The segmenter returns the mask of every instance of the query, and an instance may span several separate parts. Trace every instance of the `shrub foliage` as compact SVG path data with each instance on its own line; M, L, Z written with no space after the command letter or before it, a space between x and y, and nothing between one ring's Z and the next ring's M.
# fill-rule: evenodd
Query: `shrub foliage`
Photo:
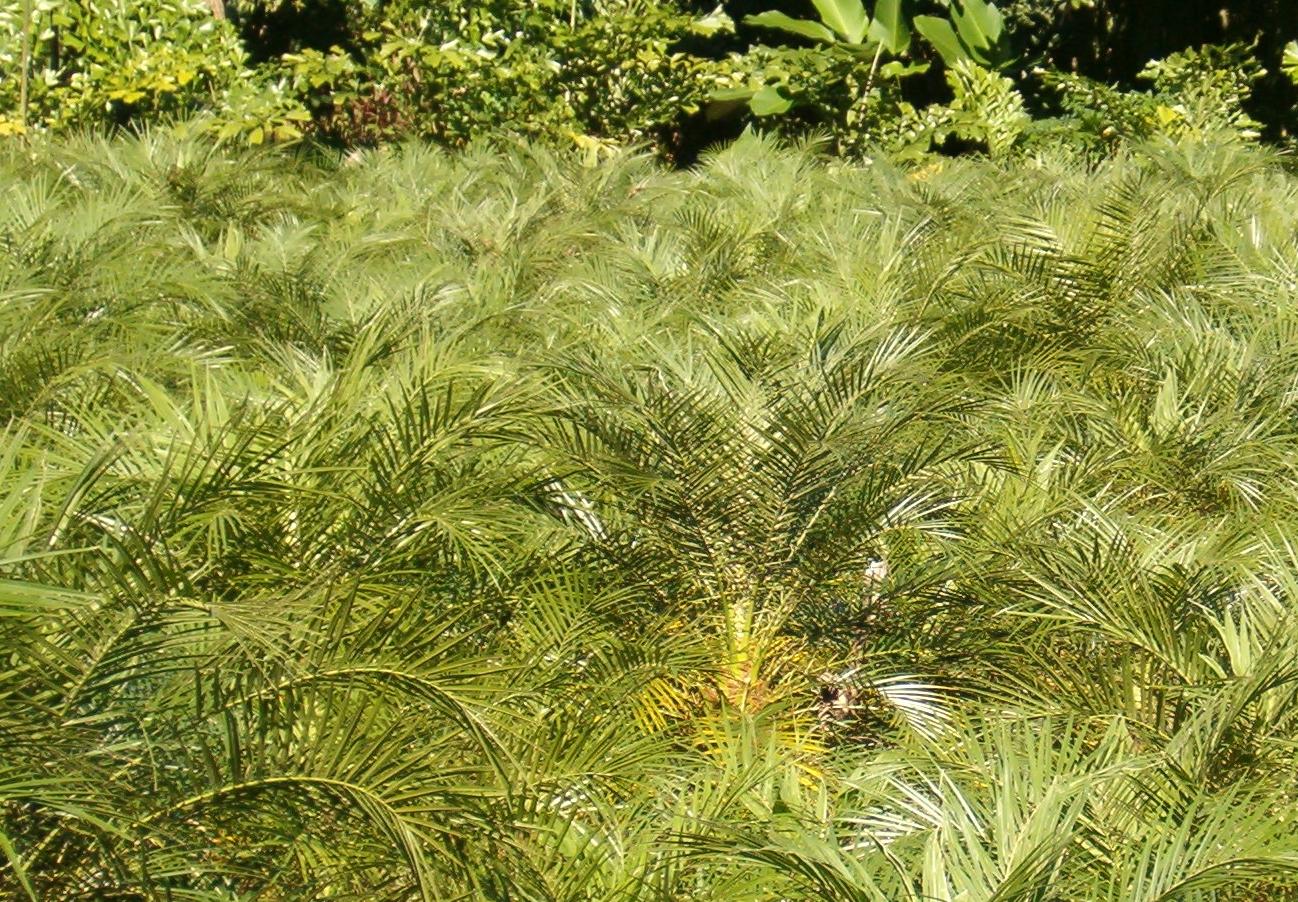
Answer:
M0 9L0 59L7 76L0 84L0 134L183 123L182 131L208 130L221 140L255 144L313 139L361 147L419 136L455 148L503 131L599 157L618 145L648 145L673 162L692 164L700 150L755 123L788 136L827 132L838 152L858 156L883 148L895 154L980 150L999 157L1039 142L1074 142L1107 152L1123 139L1217 127L1287 137L1298 105L1276 29L1258 35L1256 11L1196 10L1162 17L1184 22L1141 44L1135 67L1130 46L1103 55L1103 47L1149 11L1123 12L1100 2L994 4L991 0L816 0L726 1L713 6L691 0L450 0L433 4L407 0L14 0ZM1204 17L1233 26L1200 27Z

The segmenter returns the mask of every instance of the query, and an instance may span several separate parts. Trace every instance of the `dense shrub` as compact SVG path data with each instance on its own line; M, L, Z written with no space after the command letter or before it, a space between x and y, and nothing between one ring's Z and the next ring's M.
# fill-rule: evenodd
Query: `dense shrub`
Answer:
M511 132L563 146L576 143L594 157L619 144L646 142L668 157L688 162L702 146L753 123L785 134L826 133L839 153L860 154L882 147L899 156L973 148L1000 154L1045 140L1076 140L1103 151L1121 140L1216 127L1277 130L1275 78L1289 86L1277 59L1268 75L1242 45L1158 54L1163 61L1145 68L1155 89L1091 77L1117 70L1061 63L1059 48L1036 41L1039 35L1066 37L1076 18L1098 13L1090 3L1007 3L1005 18L993 6L840 2L875 18L860 39L847 40L791 1L764 11L738 2L711 11L683 0L493 0L489 3L334 0L254 0L228 5L200 0L34 0L0 10L0 61L20 74L27 54L27 111L21 110L22 77L0 83L0 130L139 124L198 116L189 126L254 143L311 136L348 146L419 136L457 147L484 135ZM966 45L962 36L986 33L986 47Z
M30 16L24 21L22 5L8 4L0 13L0 62L20 77L0 81L0 132L24 131L28 126L58 130L174 120L199 115L216 116L226 138L239 134L257 143L265 139L300 137L309 116L298 98L289 94L266 73L251 70L237 30L202 0L38 0L29 5ZM24 54L28 59L26 84L21 76ZM27 108L23 110L21 94L25 87Z
M8 3L0 13L0 61L8 73L21 74L25 29L29 55L28 120L55 127L126 121L134 116L191 111L211 105L245 74L243 52L236 32L229 22L216 20L203 0L148 0L127 3L120 0L80 0L71 4L48 1L30 3L31 17L24 22L22 4ZM18 119L21 78L7 77L0 84L0 102L10 123Z
M1298 451L1298 179L1239 138L1147 143L1100 162L1058 150L998 161L936 160L914 170L834 161L749 138L680 173L626 153L595 166L536 147L451 154L414 142L344 157L231 150L154 133L136 139L8 142L0 156L0 895L41 899L712 900L1082 899L1115 902L1291 898L1295 870Z
M1009 3L1004 16L993 5L835 1L869 26L861 36L837 34L804 4L772 2L773 10L735 2L710 10L683 0L501 0L428 4L396 0L247 0L229 5L198 0L34 0L0 10L0 62L29 76L0 83L0 132L190 120L186 127L253 143L310 136L354 147L419 136L457 147L482 136L508 132L566 147L575 143L595 158L624 143L648 143L668 158L687 163L704 146L752 124L790 136L816 132L828 135L836 152L860 156L881 148L901 157L974 149L1001 155L1023 147L1072 140L1104 153L1123 140L1217 128L1283 131L1284 112L1276 113L1277 83L1293 88L1280 65L1278 45L1258 46L1268 62L1265 70L1242 44L1165 53L1142 71L1153 91L1133 79L1111 83L1112 67L1061 61L1062 45L1040 43L1040 35L1065 38L1101 8L1088 3Z
M1296 36L1294 9L1290 0L1161 0L1133 3L1122 0L1013 0L1005 5L1015 44L1028 65L1080 76L1125 90L1140 87L1140 76L1149 62L1193 47L1238 44L1247 46L1266 71L1256 84L1248 110L1273 140L1292 133L1298 123L1298 91L1279 71L1284 44Z
M458 146L476 137L509 129L522 135L628 141L665 141L672 126L699 108L718 81L713 62L680 50L681 44L713 27L684 12L674 0L616 0L594 5L563 0L486 2L356 4L349 18L352 67L345 78L330 77L331 94L324 98L323 125L325 132L352 142L416 135Z
M313 116L317 135L353 144L423 135L455 146L484 133L504 130L561 141L652 141L670 144L672 126L698 109L728 71L723 64L680 50L682 44L728 26L725 16L690 16L671 0L626 0L594 6L562 0L544 2L345 4L340 27L325 33L340 42L328 47L292 46L287 53L250 62L235 24L245 27L244 39L264 52L266 41L253 34L265 15L289 4L230 7L234 20L217 18L204 0L77 0L67 3L35 2L27 23L29 74L27 123L56 129L79 125L136 123L171 116L205 112L223 137L298 137ZM0 59L15 72L23 70L23 10L12 3L0 17ZM0 94L7 130L21 129L20 79L5 79Z
M1245 48L1235 45L1227 47L1210 46L1188 50L1151 63L1141 72L1141 79L1152 86L1147 90L1123 90L1079 75L1046 71L1042 73L1042 81L1056 95L1066 117L1034 130L1038 139L1106 153L1126 142L1147 140L1157 136L1187 137L1218 131L1232 132L1243 138L1257 138L1259 125L1247 112L1247 105L1262 69Z

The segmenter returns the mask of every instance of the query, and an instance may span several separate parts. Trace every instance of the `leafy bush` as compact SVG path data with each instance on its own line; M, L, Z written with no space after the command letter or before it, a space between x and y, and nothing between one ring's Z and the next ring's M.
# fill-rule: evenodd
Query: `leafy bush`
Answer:
M724 16L700 17L684 12L674 0L620 0L595 6L563 0L524 3L513 0L487 2L351 4L348 8L348 50L306 51L285 58L295 84L313 96L322 133L351 144L420 135L457 147L479 136L506 131L567 142L669 141L672 127L699 107L724 73L714 61L682 51L682 45L729 25Z
M1257 137L1259 124L1249 116L1245 108L1255 84L1266 72L1244 45L1216 46L1209 45L1172 54L1164 59L1151 61L1141 73L1141 78L1152 82L1155 95L1177 114L1183 133L1199 133L1212 130L1233 130L1246 137Z
M1226 130L1257 138L1259 125L1245 109L1254 87L1266 71L1242 44L1185 50L1146 64L1139 77L1154 84L1151 92L1129 91L1075 74L1039 69L1044 84L1061 100L1070 120L1032 122L1018 84L984 67L1008 59L1003 15L995 5L982 2L952 4L946 17L904 15L899 3L877 3L873 18L861 0L825 0L817 5L822 21L796 19L776 10L748 17L747 22L819 42L818 49L764 56L760 49L749 56L783 63L753 67L749 86L720 92L721 99L746 98L758 116L780 115L801 104L820 114L796 117L786 128L810 121L831 133L836 151L860 153L879 146L899 158L912 159L953 143L983 148L998 157L1020 145L1075 141L1094 150L1111 149L1124 141ZM912 24L943 57L952 99L920 106L907 97L902 76L922 75L929 66L894 58L881 67L881 60L894 56L910 58ZM1037 5L1011 4L1010 17L1021 29L1030 21L1058 14L1057 3L1048 11Z
M1298 91L1281 73L1283 46L1292 36L1293 7L1289 0L1224 0L1218 3L1188 3L1172 0L1131 3L1118 0L1014 0L1006 5L1007 27L1017 50L1033 64L1047 70L1078 75L1125 90L1140 89L1140 74L1151 59L1164 59L1188 47L1246 45L1267 72L1251 85L1253 95L1248 104L1249 115L1263 124L1260 130L1272 141L1298 131Z
M1045 72L1045 82L1058 93L1072 119L1061 138L1093 146L1112 146L1124 140L1144 140L1156 135L1179 137L1228 130L1248 139L1257 137L1259 124L1248 115L1245 105L1263 69L1244 47L1235 45L1227 47L1206 47L1184 51L1146 65L1140 77L1153 83L1153 91L1124 91L1079 76Z
M744 18L763 40L783 32L792 46L749 45L721 6L706 14L683 0L501 0L423 4L412 0L301 2L258 0L231 6L232 21L205 0L33 0L0 10L0 63L27 76L0 83L0 133L188 121L183 127L253 144L314 136L351 147L422 136L455 148L502 131L581 149L593 159L627 143L648 143L670 159L689 160L699 147L753 122L790 136L825 131L839 153L860 154L881 147L904 158L969 146L1000 155L1026 144L1077 139L1099 152L1123 140L1225 127L1247 135L1260 128L1246 110L1263 71L1241 44L1175 53L1145 69L1155 88L1149 95L1050 70L1040 79L1061 102L1069 122L1028 123L1023 112L1043 108L1032 83L997 74L1015 58L1008 42L1013 29L1059 11L1011 3L1008 20L994 3L977 0L910 6L895 1L825 0L817 5L819 19L797 18L775 9ZM925 74L941 59L942 73Z
M505 129L552 138L632 141L665 138L672 125L697 107L716 84L713 63L675 50L681 41L727 24L723 17L696 19L669 3L632 0L588 10L570 2L471 4L354 4L347 13L349 51L305 48L252 68L232 22L216 18L203 0L78 0L69 4L36 3L29 21L30 123L57 129L106 122L120 124L201 113L216 117L212 127L224 137L245 136L253 141L299 136L314 116L321 134L357 144L417 134L457 145L487 132ZM23 39L21 12L9 8L0 21L0 59L20 71ZM19 80L6 80L0 102L18 127Z
M44 0L31 4L31 18L24 22L19 4L9 4L0 15L0 57L9 72L21 72L24 29L30 43L29 120L55 128L107 121L123 122L135 116L192 111L207 106L246 74L242 49L236 32L228 22L215 20L203 0L146 0L128 3L123 0L79 0L68 4ZM13 117L19 106L20 79L6 78L0 88L0 101Z
M879 146L898 161L916 161L922 159L937 147L945 147L953 139L982 149L994 157L1001 157L1013 150L1027 130L1031 120L1025 111L1023 100L1010 79L987 70L971 62L959 61L946 70L945 77L953 95L950 102L931 104L921 110L895 97L892 103L877 102L871 118L854 137L861 150Z
M243 137L253 142L300 137L310 117L299 96L285 90L286 85L250 68L237 32L228 20L216 18L204 0L80 0L60 4L41 0L32 4L25 37L22 14L13 4L0 14L0 59L21 73L25 39L28 59L27 110L22 110L22 79L6 79L0 86L0 108L7 110L0 125L6 131L23 131L29 126L58 130L206 117L206 123L223 138Z
M858 153L879 144L901 156L922 154L947 134L963 131L973 140L990 141L993 153L1000 153L1013 142L1023 106L1011 83L987 73L982 66L1001 66L1008 56L1001 13L994 4L980 0L952 3L944 17L917 15L897 0L881 0L869 10L861 0L824 0L815 4L821 21L792 18L777 9L745 18L747 23L819 42L816 49L795 51L758 48L748 53L749 85L715 92L713 100L747 100L753 113L761 118L786 113L797 104L819 113L811 119L834 136L836 151ZM929 62L913 59L912 27L927 40L949 67L947 79L957 96L950 107L931 106L920 112L903 97L903 82L928 72ZM1017 113L1006 118L1005 112L1016 105Z

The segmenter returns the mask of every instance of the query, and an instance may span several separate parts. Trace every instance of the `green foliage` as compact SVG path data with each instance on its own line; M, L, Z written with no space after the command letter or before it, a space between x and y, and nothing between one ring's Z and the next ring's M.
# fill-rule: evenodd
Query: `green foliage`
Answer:
M912 25L937 49L948 66L1000 65L1006 58L1002 17L995 5L981 0L966 0L950 4L949 18L909 15L900 0L879 0L872 18L860 0L823 0L815 3L821 22L794 18L775 10L746 17L747 24L777 30L824 44L816 66L814 53L797 68L797 76L773 79L765 67L756 66L747 88L729 88L713 93L713 101L748 100L751 111L759 117L787 113L797 100L819 92L819 108L836 112L835 130L841 134L840 149L878 140L883 125L894 134L914 131L913 106L901 103L895 82L905 76L921 75L928 70L928 63L910 64L903 61L911 53ZM836 105L824 100L825 76L830 75L830 93L846 93L847 101ZM969 75L956 75L953 80L962 96L974 94ZM819 90L796 84L820 77ZM881 65L885 52L894 59Z
M947 77L955 97L949 107L950 114L939 131L937 140L943 140L943 129L962 139L984 145L993 157L1003 156L1013 148L1029 124L1030 119L1025 111L1022 98L1015 89L1012 81L971 63L963 62L952 66Z
M832 161L750 137L680 173L623 152L595 166L533 146L448 153L415 143L336 157L242 149L154 132L128 139L9 142L0 159L0 888L18 898L744 900L1096 899L1123 902L1292 897L1296 870L1298 449L1295 271L1298 182L1276 158L1236 140L1163 141L1101 161L1045 150L1005 160L935 160L916 170ZM969 93L1000 91L971 68Z
M951 0L949 19L930 16L915 16L914 26L937 50L949 66L972 62L988 68L1002 65L1009 59L1003 17L995 4L984 0Z
M921 110L901 101L891 108L885 107L863 131L865 139L881 147L897 160L918 160L954 139L980 147L993 157L1002 157L1014 150L1028 130L1031 120L1025 110L1023 100L1010 79L965 60L951 66L945 74L954 98L948 103L931 105Z
M133 116L187 111L200 107L238 80L244 72L242 48L230 23L215 20L201 0L151 0L128 3L117 0L79 0L69 3L40 0L30 4L30 18L24 21L20 4L8 4L0 14L0 61L8 72L20 73L24 30L30 43L29 84L30 122L56 127L89 124L107 119L122 121ZM0 88L0 102L13 120L18 109L19 79L6 78Z
M703 39L730 26L723 14L700 18L686 13L672 0L619 0L594 6L562 0L528 3L499 0L491 3L400 3L348 6L352 59L344 66L340 50L326 57L290 56L285 61L298 77L310 80L323 132L348 142L367 142L417 135L455 146L504 129L561 142L662 141L681 118L697 109L728 72L723 64L678 50L683 42ZM316 70L306 75L301 69L312 61Z
M1218 129L1234 130L1247 137L1256 137L1259 124L1248 115L1244 107L1252 92L1254 85L1266 72L1244 45L1216 46L1210 45L1173 54L1165 59L1149 62L1140 77L1153 83L1154 93L1162 98L1184 123L1183 129L1189 134Z
M1152 83L1152 91L1125 91L1078 76L1045 73L1045 82L1058 94L1072 121L1064 134L1093 146L1112 146L1123 141L1146 140L1157 135L1181 137L1228 130L1248 139L1258 137L1257 124L1244 109L1253 85L1264 72L1243 46L1204 47L1179 53L1146 65L1141 77Z
M17 78L0 83L0 108L7 110L0 129L22 131L29 127L53 130L171 120L202 114L221 139L240 137L255 142L300 138L310 117L299 98L250 68L237 32L229 21L215 18L204 0L74 0L70 2L33 2L27 24L29 88L25 123ZM12 4L0 14L0 59L20 72L23 37L22 13Z
M254 142L300 138L307 131L355 145L419 135L455 145L504 128L558 142L597 146L614 141L666 141L672 128L730 76L733 65L678 51L683 41L705 39L731 24L722 13L701 17L684 13L673 0L625 0L596 7L560 0L543 3L347 4L347 50L303 48L251 69L235 26L214 16L204 0L76 0L67 4L36 0L28 27L34 38L30 124L50 128L155 121L200 113L222 139L242 138ZM11 7L0 18L0 59L21 70L22 15ZM21 128L17 81L7 79L0 93L9 131Z
M255 2L211 6L204 0L29 0L0 9L0 62L20 76L0 82L0 136L35 130L178 125L182 133L205 131L228 143L292 142L307 137L354 148L416 137L456 147L503 132L579 149L592 161L628 144L651 144L666 158L688 162L702 146L755 120L784 134L829 133L836 151L860 155L879 147L908 158L935 146L983 148L998 156L1022 146L1074 140L1102 153L1125 141L1227 128L1249 136L1261 128L1245 110L1265 71L1240 44L1174 53L1146 67L1143 76L1155 86L1146 94L1047 69L1040 80L1061 102L1069 121L1024 122L1019 106L1036 113L1053 104L1023 72L1014 84L1000 76L1012 59L1010 34L1041 17L1099 14L1085 3L1050 8L1013 3L1008 16L987 0L956 0L911 6L898 0L816 0L817 19L800 19L776 9L745 17L748 24L793 38L793 46L747 45L722 5L707 13L685 0L491 0L487 2ZM946 78L924 77L940 56Z
M982 0L955 0L949 4L949 17L911 16L902 0L879 0L871 15L861 0L812 0L821 21L795 19L780 11L769 11L745 17L748 24L777 30L830 45L885 51L894 56L904 55L910 50L912 25L936 48L948 64L971 61L990 66L1004 62L1006 49L1002 15L993 3Z

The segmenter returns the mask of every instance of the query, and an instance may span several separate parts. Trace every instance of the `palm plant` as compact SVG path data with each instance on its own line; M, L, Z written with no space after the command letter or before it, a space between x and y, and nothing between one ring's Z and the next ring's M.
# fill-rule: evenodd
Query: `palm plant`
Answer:
M677 174L629 152L595 167L530 147L385 148L348 160L219 149L196 141L149 135L5 150L0 174L0 887L24 899L1184 899L1290 898L1294 882L1295 601L1294 178L1256 149L1205 143L1142 148L1097 166L1067 157L854 167L750 137Z

